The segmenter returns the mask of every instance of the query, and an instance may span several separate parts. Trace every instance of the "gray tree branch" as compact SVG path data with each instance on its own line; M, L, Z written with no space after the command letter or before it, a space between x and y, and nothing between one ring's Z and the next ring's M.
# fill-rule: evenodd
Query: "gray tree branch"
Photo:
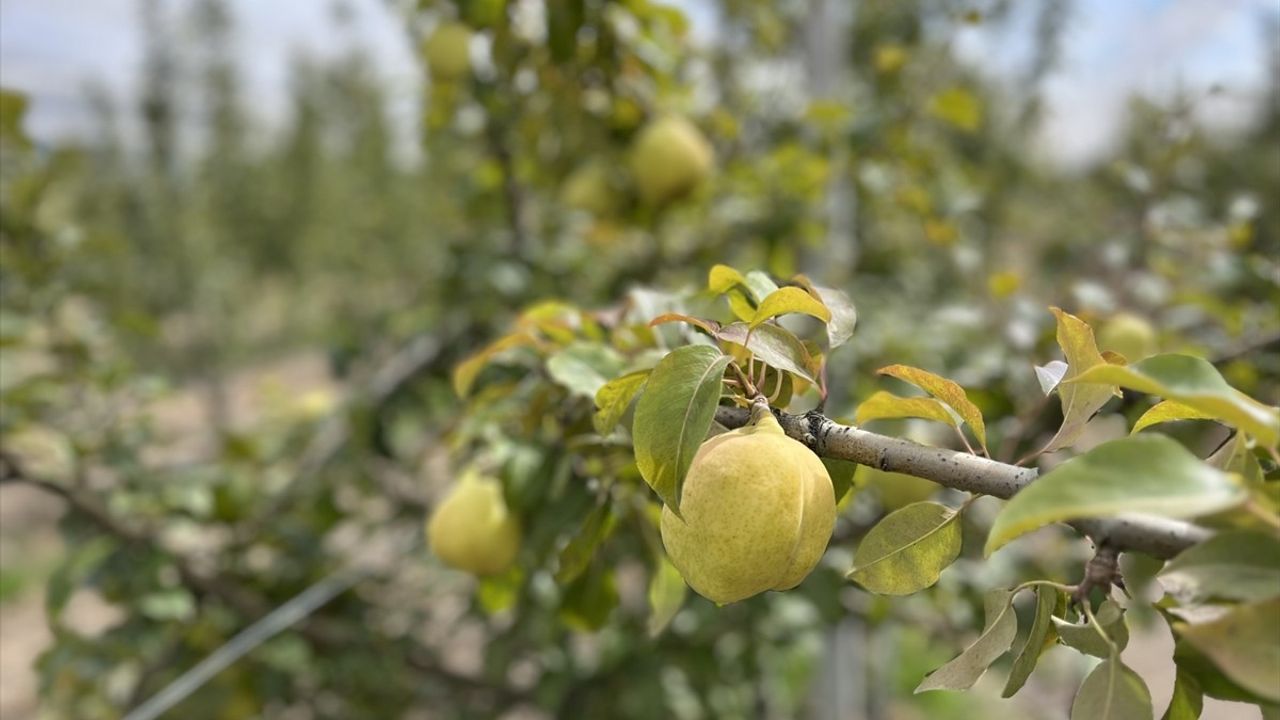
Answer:
M786 413L775 413L788 435L806 444L822 457L849 461L889 471L920 477L957 490L1008 499L1039 477L1037 469L1020 467L949 449L925 446L907 440L885 436L837 423L819 414L794 415ZM1113 519L1083 519L1068 523L1098 544L1106 543L1118 550L1135 551L1168 560L1188 547L1210 537L1210 531L1190 523L1148 516ZM720 407L716 415L717 422L729 428L741 427L748 421L749 411L744 408Z

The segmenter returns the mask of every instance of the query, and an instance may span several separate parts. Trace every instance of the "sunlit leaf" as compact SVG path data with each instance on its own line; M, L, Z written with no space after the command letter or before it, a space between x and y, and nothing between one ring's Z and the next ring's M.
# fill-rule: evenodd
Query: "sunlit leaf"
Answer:
M987 556L1020 535L1051 523L1090 517L1112 517L1127 513L1147 513L1176 518L1194 517L1226 509L1243 501L1248 493L1236 477L1212 467L1166 436L1146 433L1112 441L1064 462L1036 480L1008 501L996 518L990 532L985 550Z
M1086 621L1073 623L1054 617L1052 623L1060 641L1082 653L1105 659L1111 656L1110 647L1095 627ZM1106 600L1095 614L1099 626L1120 652L1126 647L1129 639L1128 627L1124 620L1124 612L1113 600Z
M960 513L937 503L921 502L907 506L888 515L869 531L859 545L854 558L854 566L846 576L872 592L885 595L907 595L929 587L936 583L942 571L953 563L961 550L961 527L958 521Z
M1149 409L1135 422L1131 433L1136 433L1150 426L1162 423L1183 420L1215 419L1211 415L1195 408L1175 401L1165 400L1155 405Z
M598 390L595 396L596 412L593 419L596 431L602 435L607 435L616 427L634 398L648 379L651 370L642 370L627 374L609 381Z
M1275 446L1280 440L1280 409L1265 405L1232 388L1206 359L1185 355L1163 354L1156 355L1130 366L1102 365L1066 381L1082 386L1097 383L1116 385L1179 402L1223 422L1234 426L1254 436L1266 446Z
M915 690L916 693L932 690L965 690L972 686L993 662L1010 650L1017 633L1017 618L1011 604L1012 594L1009 590L998 589L987 592L984 599L985 625L981 636L959 655L926 677Z
M1031 627L1023 645L1015 657L1002 694L1006 698L1011 697L1021 689L1035 668L1053 630L1051 620L1060 595L1059 591L1049 586L1037 585L1035 589L1036 606Z
M637 467L646 481L666 504L678 513L680 493L685 475L695 453L707 435L721 394L723 372L731 359L712 346L683 346L672 352L655 367L637 404L633 425L633 440Z
M1107 364L1097 348L1091 328L1078 318L1057 308L1050 308L1057 319L1057 340L1064 353L1068 367L1058 386L1063 416L1062 425L1042 452L1051 452L1072 445L1078 438L1091 418L1115 393L1115 386L1072 385L1068 382L1090 368Z
M981 124L983 116L982 102L969 90L959 87L953 87L938 93L929 101L929 110L931 114L958 128L967 132L975 132Z
M547 371L553 380L567 389L574 395L590 398L594 398L599 390L622 369L625 361L619 354L610 347L596 343L578 342L558 351L549 356L546 363Z
M831 319L831 314L827 307L804 290L800 288L790 286L777 289L761 301L750 323L750 327L754 328L772 318L786 314L805 314L817 318L825 323Z
M854 420L855 424L860 425L879 419L910 418L921 418L945 423L954 427L959 425L959 419L943 402L931 397L901 397L885 391L878 391L858 405Z
M1280 597L1280 540L1268 533L1248 530L1223 531L1182 552L1165 566L1158 577L1166 592L1188 605L1215 599L1227 600L1254 601Z
M665 313L655 318L649 322L649 326L652 327L662 324L674 322L682 322L690 324L701 329L705 332L714 336L719 329L719 324L714 321L694 317L680 313Z
M1072 704L1070 720L1133 720L1153 717L1153 709L1149 691L1143 680L1132 670L1116 659L1103 661L1088 676L1080 688Z
M878 374L891 376L912 384L940 400L956 411L970 428L985 451L986 445L985 424L980 410L969 400L965 391L959 384L924 370L904 365L892 365L877 370Z
M1280 626L1280 598L1239 606L1215 621L1197 624L1174 624L1175 631L1207 656L1229 678L1245 689L1273 702L1280 702L1280 644L1275 635Z

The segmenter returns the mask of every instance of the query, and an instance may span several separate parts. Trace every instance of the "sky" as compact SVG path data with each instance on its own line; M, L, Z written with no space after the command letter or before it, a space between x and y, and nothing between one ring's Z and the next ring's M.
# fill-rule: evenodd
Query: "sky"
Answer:
M1201 112L1207 121L1226 128L1241 125L1266 82L1264 41L1258 20L1264 13L1280 13L1280 0L1076 0L1064 38L1064 62L1045 84L1049 111L1040 133L1042 148L1050 158L1076 164L1100 156L1115 138L1128 99L1134 92L1162 98L1178 88L1205 95ZM21 89L34 97L28 126L39 140L50 141L93 133L85 89L94 84L123 104L136 95L143 45L138 22L139 0L0 0L0 85ZM350 21L341 28L334 20L333 3L323 0L270 1L229 0L237 25L237 48L255 113L268 122L280 120L286 111L289 60L302 52L321 58L338 56L358 45L369 53L396 104L392 109L406 119L413 114L420 86L419 70L403 29L388 0L345 0ZM956 42L956 54L997 76L1008 66L1021 38L980 26L961 33ZM714 18L702 0L680 0L690 12L697 38L715 38ZM165 0L171 11L188 7L193 0Z

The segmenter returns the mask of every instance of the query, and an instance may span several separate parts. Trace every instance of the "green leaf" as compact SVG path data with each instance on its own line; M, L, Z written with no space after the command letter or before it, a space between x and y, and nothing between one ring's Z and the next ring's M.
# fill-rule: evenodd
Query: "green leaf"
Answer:
M1199 720L1203 709L1203 693L1196 678L1188 672L1179 668L1176 675L1172 698L1161 720Z
M854 486L854 477L858 467L856 463L848 461L828 458L820 458L825 466L832 481L836 504L840 503L844 497Z
M1071 446L1079 437L1088 421L1116 392L1115 386L1101 386L1064 384L1093 367L1106 364L1106 359L1098 352L1091 327L1078 318L1055 307L1051 309L1057 319L1057 340L1064 353L1067 364L1067 370L1058 388L1063 414L1063 423L1043 451L1048 452Z
M1186 639L1175 635L1174 661L1178 670L1187 673L1195 679L1204 696L1234 702L1244 702L1269 705L1267 700L1245 689L1229 678L1203 653ZM1171 627L1176 631L1177 624L1170 622Z
M1073 623L1054 617L1052 623L1059 638L1062 643L1082 653L1105 659L1111 656L1110 649L1095 627L1086 621L1079 623ZM1098 624L1116 646L1117 650L1123 650L1127 645L1129 638L1128 628L1124 620L1124 612L1113 600L1105 600L1095 615Z
M752 329L771 319L782 314L806 314L817 318L825 323L831 319L831 313L821 302L802 289L790 286L781 288L771 293L759 304L750 323Z
M769 296L779 289L777 284L765 273L757 270L746 273L745 280L746 286L750 292L751 297L757 306L761 303Z
M959 655L926 677L913 692L918 693L931 690L964 690L972 686L991 664L1010 649L1017 633L1016 615L1011 606L1012 593L1004 588L988 591L984 599L985 616L986 620L984 630L980 637Z
M515 603L524 580L524 571L516 564L501 575L483 577L478 584L476 598L483 610L490 615L496 614L512 607Z
M954 427L958 426L959 421L954 413L941 401L931 397L901 397L886 391L879 391L859 404L853 422L859 426L878 419L913 418L921 418L945 423Z
M909 383L923 390L951 407L968 425L985 451L986 445L985 424L980 410L969 400L965 391L959 384L924 370L904 365L892 365L877 370L878 374L891 376Z
M47 582L45 590L45 611L52 625L58 626L61 614L67 603L78 588L87 581L117 548L116 542L108 537L102 536L90 539L71 551L69 557L56 569Z
M1223 531L1184 551L1166 565L1159 575L1159 579L1166 592L1188 606L1212 600L1258 601L1280 596L1280 540L1267 533L1249 530Z
M1117 385L1178 402L1250 434L1269 447L1274 447L1280 440L1280 409L1265 405L1232 388L1206 359L1186 355L1163 354L1156 355L1130 366L1107 365L1095 367L1075 378L1064 381L1082 385L1094 383Z
M721 329L716 335L719 339L745 347L759 360L776 369L792 373L812 383L817 382L808 369L811 362L811 358L803 343L792 333L784 328L774 325L763 325L749 330L745 323L733 323Z
M619 597L612 568L600 563L594 563L587 572L581 575L565 589L559 613L561 619L572 628L585 631L595 631L604 626L612 612L618 605Z
M596 412L593 419L596 431L601 435L607 435L616 427L634 398L645 384L650 374L651 370L642 370L627 374L609 381L598 390L595 396Z
M833 349L845 343L852 337L857 321L856 308L846 293L836 289L815 285L804 275L798 275L793 279L823 303L830 312L831 318L826 324L829 349Z
M637 466L646 481L666 504L678 513L683 480L694 455L705 438L710 427L721 395L723 374L731 358L715 348L707 346L686 346L671 352L655 367L637 404L633 425L633 441Z
M687 594L687 588L681 575L672 563L663 555L656 559L657 564L651 576L647 594L650 610L647 626L650 637L655 637L661 634L682 606Z
M960 512L932 502L919 502L902 508L888 515L869 531L859 545L854 558L854 566L846 576L872 592L885 595L908 595L936 584L942 571L953 563L961 550L962 536L959 520Z
M1165 400L1148 409L1134 424L1131 434L1156 424L1182 420L1215 419L1212 415L1201 411L1195 408L1175 401Z
M1035 590L1036 605L1031 628L1023 645L1014 660L1001 697L1010 698L1021 689L1037 665L1040 656L1046 647L1052 628L1051 620L1059 599L1060 591L1045 585L1036 585Z
M1016 537L1051 523L1090 517L1112 517L1130 512L1155 514L1173 518L1193 517L1226 509L1242 502L1248 494L1235 476L1213 468L1167 436L1151 434L1133 436L1109 442L1064 462L1029 485L1007 502L994 521L984 552L989 555Z
M619 354L610 347L596 343L579 342L571 345L551 355L546 362L547 371L551 378L575 395L593 398L602 387L623 368L625 361Z
M559 555L559 566L555 576L555 581L562 585L572 582L587 568L599 545L608 534L612 526L609 503L604 503L589 513L582 526L572 537Z
M1247 690L1272 702L1280 702L1280 643L1275 636L1280 625L1280 598L1239 606L1214 621L1197 624L1175 623L1174 630L1209 658L1228 678Z
M1097 666L1084 681L1072 703L1071 720L1133 720L1153 717L1153 710L1149 691L1141 677L1118 660L1106 660Z

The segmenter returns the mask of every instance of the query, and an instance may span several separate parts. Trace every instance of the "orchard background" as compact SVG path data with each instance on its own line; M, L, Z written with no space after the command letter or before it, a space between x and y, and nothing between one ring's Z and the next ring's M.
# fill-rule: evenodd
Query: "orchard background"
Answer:
M388 113L397 100L357 45L334 60L297 59L289 69L288 119L268 129L246 95L234 14L221 0L138 3L147 42L134 98L91 92L95 131L75 142L38 139L28 122L39 88L6 87L0 99L0 432L0 628L4 717L93 718L663 718L1280 717L1280 210L1280 14L1264 6L1250 17L1270 54L1256 59L1267 84L1225 132L1202 123L1215 90L1130 102L1117 144L1069 168L1045 161L1046 90L1081 11L1073 2L833 1L465 0L384 3L421 65L410 139ZM689 590L664 548L659 512L678 506L692 455L707 436L742 426L761 396L802 451L822 456L839 502L827 551L797 587L718 605ZM423 525L467 477L485 484L480 507L507 513L499 537L468 538L462 561L443 546L484 524L466 521L426 534ZM957 59L956 37L972 27L1000 30L1026 47L996 73ZM692 32L693 12L715 23L710 40Z

